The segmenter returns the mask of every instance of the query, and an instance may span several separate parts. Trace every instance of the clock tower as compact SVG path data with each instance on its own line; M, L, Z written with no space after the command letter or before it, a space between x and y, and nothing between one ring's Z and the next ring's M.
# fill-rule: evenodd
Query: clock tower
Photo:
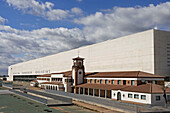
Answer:
M72 74L73 86L74 86L84 83L84 75L85 75L83 62L84 58L80 58L79 56L75 58L73 58Z

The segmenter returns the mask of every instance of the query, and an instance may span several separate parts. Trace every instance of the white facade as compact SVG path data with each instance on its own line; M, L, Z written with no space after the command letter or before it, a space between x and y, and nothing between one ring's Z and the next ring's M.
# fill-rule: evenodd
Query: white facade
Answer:
M126 101L134 102L139 103L147 104L158 105L160 106L165 104L165 100L164 99L163 94L152 94L146 93L132 92L117 90L112 90L112 96L111 94L112 99L113 99L117 100L118 96L118 92L120 92L121 96L121 100ZM169 93L165 96L167 96L168 104L170 104L168 96L169 97L170 97L170 93ZM128 94L132 94L132 98L130 98L129 99ZM135 98L134 96L135 94L139 96L139 98ZM146 97L145 99L141 99L141 97L142 95ZM160 97L160 101L159 99L157 100L156 98L157 96Z
M134 71L142 71L154 74L170 76L170 32L165 31L153 30L154 29L138 33L107 41L79 48L80 54L85 60L85 72L101 72ZM72 64L72 58L77 57L78 49L74 49L72 50L60 53L29 61L9 66L8 72L9 76L8 80L13 80L13 75L40 75L50 73L62 72L66 71L71 70Z
M117 95L119 91L121 95L121 100L133 102L142 103L147 104L151 104L151 94L144 93L134 92L123 91L117 90L112 90L112 99L113 99L117 100ZM139 98L138 99L134 98L134 95L137 94L139 95ZM145 101L144 99L141 99L141 95L145 95L146 97ZM132 94L132 98L130 98L129 99L128 94Z
M71 92L71 88L70 85L71 87L71 82L66 82L66 80L71 80L71 77L64 77L64 74L51 74L51 77L37 77L38 79L37 80L39 84L39 88L40 86L42 89L42 86L40 85L43 85L43 88L48 89L47 88L46 86L49 86L51 90L52 89L59 90L59 87L63 87L64 85L64 91L67 92ZM58 84L60 85L51 84L47 84L49 83L46 84L40 84L44 82L61 82L62 84L63 85ZM60 81L55 81L51 80L54 78L58 78L62 80ZM39 80L39 78L48 78L49 80L50 81L44 80ZM53 87L54 85L54 89Z

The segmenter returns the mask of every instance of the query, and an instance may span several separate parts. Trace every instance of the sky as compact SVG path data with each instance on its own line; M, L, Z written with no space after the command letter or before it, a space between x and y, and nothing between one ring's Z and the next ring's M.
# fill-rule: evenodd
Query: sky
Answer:
M18 63L54 54L76 48L88 45L93 44L112 39L131 34L147 30L156 27L160 30L170 31L170 0L0 0L0 75L7 75L8 66Z

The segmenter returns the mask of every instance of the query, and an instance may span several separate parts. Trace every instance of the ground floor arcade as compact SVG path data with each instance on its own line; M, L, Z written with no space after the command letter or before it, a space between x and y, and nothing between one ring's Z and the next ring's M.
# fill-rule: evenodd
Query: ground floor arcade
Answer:
M48 84L41 84L41 88L43 89L56 90L64 91L64 86L62 85Z
M100 97L107 98L111 98L112 92L111 94L111 90L101 89L89 88L79 87L75 87L74 89L74 93L79 94L87 95Z

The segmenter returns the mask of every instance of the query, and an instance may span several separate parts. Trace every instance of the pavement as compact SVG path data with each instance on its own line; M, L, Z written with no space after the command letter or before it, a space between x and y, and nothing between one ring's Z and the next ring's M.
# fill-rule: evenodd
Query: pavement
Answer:
M102 97L97 97L86 95L82 95L70 93L61 91L47 90L46 91L46 92L57 95L65 96L66 97L70 97L77 101L79 101L92 104L93 105L101 106L102 107L114 110L121 112L127 112L125 113L131 112L129 113L139 112L137 113L142 112L170 112L170 106L166 107L168 108L160 107L153 106L151 107L152 106L143 105L139 105L127 103L124 102L114 101L110 99L100 98Z
M13 94L13 92L11 92L8 90L0 90L0 95L3 94Z
M92 111L96 111L100 113L122 113L124 112L120 112L113 110L102 107L94 105L93 105L86 103L77 101L73 101L74 104L81 107L92 110Z
M109 109L121 112L127 112L125 113L131 112L129 113L139 112L137 113L144 112L168 112L170 113L170 106L169 106L166 108L159 106L154 106L140 105L129 103L117 101L113 101L113 100L100 97L91 96L87 95L82 95L71 93L61 91L49 90L43 91L45 90L37 90L41 92L46 92L50 93L54 95L59 95L65 97L69 97L77 101L79 101L91 104L91 105L95 105ZM8 87L10 87L9 85Z

